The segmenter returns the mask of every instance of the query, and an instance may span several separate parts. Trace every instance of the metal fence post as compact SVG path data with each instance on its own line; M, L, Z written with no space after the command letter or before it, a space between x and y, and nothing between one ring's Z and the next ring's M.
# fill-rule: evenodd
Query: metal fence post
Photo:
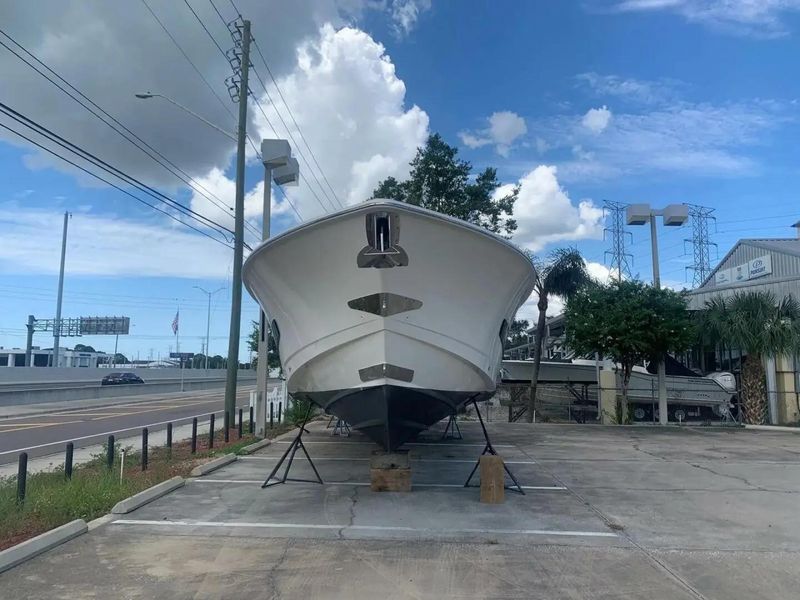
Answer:
M277 418L278 424L280 424L282 420L282 401L279 401L278 406L278 413Z
M170 449L172 448L173 426L171 422L167 424L166 433L166 447Z
M22 452L18 458L17 490L17 502L21 504L25 501L26 490L27 468L28 456L26 452Z
M272 402L270 402L270 408L269 412L270 416L270 428L272 429L274 425L274 406Z
M243 409L239 407L239 412L238 433L238 438L241 439L243 434Z
M110 469L113 467L115 455L115 435L109 435L107 441L107 453L106 460L107 468Z
M214 432L215 416L213 413L210 415L209 428L209 449L213 448L214 442Z
M250 406L249 413L249 433L253 435L255 427L254 418L254 410L253 406Z
M195 417L192 422L192 426L191 449L191 454L195 454L197 447L197 418Z
M226 444L229 440L230 420L231 416L227 409L224 414L224 441Z
M142 442L141 459L141 463L142 471L147 470L148 462L148 428L146 427L142 429Z
M67 479L71 479L73 470L73 460L74 446L73 442L68 442L66 445L65 468L65 476Z

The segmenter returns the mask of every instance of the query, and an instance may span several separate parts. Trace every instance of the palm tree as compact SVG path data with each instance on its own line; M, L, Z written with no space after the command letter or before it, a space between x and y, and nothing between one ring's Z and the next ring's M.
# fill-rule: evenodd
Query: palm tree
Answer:
M706 323L711 338L719 340L731 347L737 347L748 355L742 366L740 404L743 420L751 424L762 424L767 421L768 407L763 361L764 357L796 352L800 343L800 305L791 297L785 297L778 303L771 292L738 292L728 299L716 297L706 303Z
M526 418L528 422L533 422L537 385L543 347L544 337L549 296L553 295L565 299L569 298L590 280L583 258L576 249L556 249L550 256L547 263L539 261L534 257L530 256L536 268L536 278L534 290L538 297L538 318L534 343L533 366L530 394Z

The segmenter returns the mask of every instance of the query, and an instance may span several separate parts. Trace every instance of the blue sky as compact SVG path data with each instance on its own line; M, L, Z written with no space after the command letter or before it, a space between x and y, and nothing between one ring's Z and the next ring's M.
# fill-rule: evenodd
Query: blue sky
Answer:
M235 3L252 25L276 83L271 82L259 55L252 61L268 88L253 80L250 131L254 140L292 132L305 181L295 188L274 192L272 234L305 220L342 205L363 200L382 177L406 175L408 159L431 131L440 133L477 167L495 166L503 183L523 186L515 217L521 222L516 242L542 254L559 245L577 245L601 277L604 254L602 201L698 204L716 209L717 226L712 235L721 256L741 237L793 237L790 225L800 217L796 194L800 173L797 148L800 84L796 76L796 57L800 55L800 2L712 0L539 2L445 2L434 0L394 0L381 3L304 0L275 12L256 1ZM211 352L225 354L229 319L231 251L33 148L4 131L0 139L0 346L22 346L26 316L54 317L62 214L71 211L63 316L128 315L133 325L131 335L120 339L120 351L143 358L166 353L175 342L169 326L180 305L182 350L200 352L206 321L206 297L192 286L221 291L212 300ZM224 100L228 66L184 4L147 1L195 65L189 64L145 7L135 2L113 11L102 3L54 2L49 12L9 3L0 9L3 30L107 110L194 179L196 192L136 149L1 47L0 64L16 86L4 86L2 101L219 223L230 227L229 213L210 203L233 204L233 147L226 138L159 99L135 100L133 93L150 90L166 94L228 130L234 129L230 115L197 74L198 70ZM683 242L691 229L659 229L663 280L681 286L692 255ZM247 173L248 242L254 244L260 231L261 169L250 152ZM632 227L633 273L651 278L648 230ZM224 27L206 0L193 0L192 5L223 48L230 46ZM257 306L245 292L244 325L257 316ZM86 338L78 341L111 351L113 339ZM52 339L38 333L35 343L47 348ZM218 3L228 19L234 16L232 7ZM532 316L532 301L522 315ZM18 125L0 115L0 123Z

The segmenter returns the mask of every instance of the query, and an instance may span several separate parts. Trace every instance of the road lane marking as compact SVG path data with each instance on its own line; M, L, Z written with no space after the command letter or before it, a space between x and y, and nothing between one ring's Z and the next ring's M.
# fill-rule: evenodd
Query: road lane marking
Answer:
M83 436L68 438L63 440L14 449L0 452L0 456L18 453L36 449L64 444L71 441L75 442L87 439L102 437L114 434L141 429L144 427L155 427L161 425L165 425L168 423L177 423L183 421L189 421L194 418L201 418L225 411L221 408L220 410L159 422L143 424L111 431L101 432ZM88 421L74 421L74 423L85 423ZM58 423L62 425L67 423Z
M445 529L441 530L403 526L374 525L322 524L251 522L191 521L142 520L134 519L118 519L111 522L112 525L131 525L166 527L204 527L227 528L276 529L304 529L317 530L397 532L450 535L455 534L527 535L534 536L606 537L611 538L617 538L618 534L610 532L536 529L485 529L481 528Z
M68 424L81 423L86 422L82 420L77 420L75 421L71 421L63 422L27 424L19 424L17 423L15 428L11 429L0 430L0 435L4 433L9 433L17 431L25 431L35 429L55 426Z
M186 482L193 483L235 484L258 484L259 486L263 484L263 480L227 479L208 479L204 478L189 478ZM466 487L462 484L447 484L425 483L412 483L412 488L417 487L442 488L464 489ZM371 486L370 482L325 481L323 485L340 486ZM565 491L568 489L563 486L520 486L525 490L554 491ZM304 483L312 483L317 484L313 482L301 482ZM279 479L275 478L276 482Z

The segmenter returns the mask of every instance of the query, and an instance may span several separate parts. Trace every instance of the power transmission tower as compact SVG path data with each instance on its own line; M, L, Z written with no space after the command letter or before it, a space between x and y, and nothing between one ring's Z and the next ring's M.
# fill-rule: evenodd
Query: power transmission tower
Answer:
M610 267L611 277L620 280L625 277L631 278L630 264L633 260L633 255L625 251L626 236L633 236L630 232L625 231L625 210L628 204L605 200L603 208L604 214L610 218L611 226L604 229L604 240L606 240L606 233L610 234L611 248L604 253L604 257L611 255Z
M693 272L693 286L698 286L703 283L711 272L710 257L710 247L714 246L716 251L717 244L710 241L709 234L709 221L716 223L716 218L712 215L715 209L696 205L689 205L689 215L692 226L692 239L684 239L684 245L688 242L692 243L693 253L693 265L685 268Z

